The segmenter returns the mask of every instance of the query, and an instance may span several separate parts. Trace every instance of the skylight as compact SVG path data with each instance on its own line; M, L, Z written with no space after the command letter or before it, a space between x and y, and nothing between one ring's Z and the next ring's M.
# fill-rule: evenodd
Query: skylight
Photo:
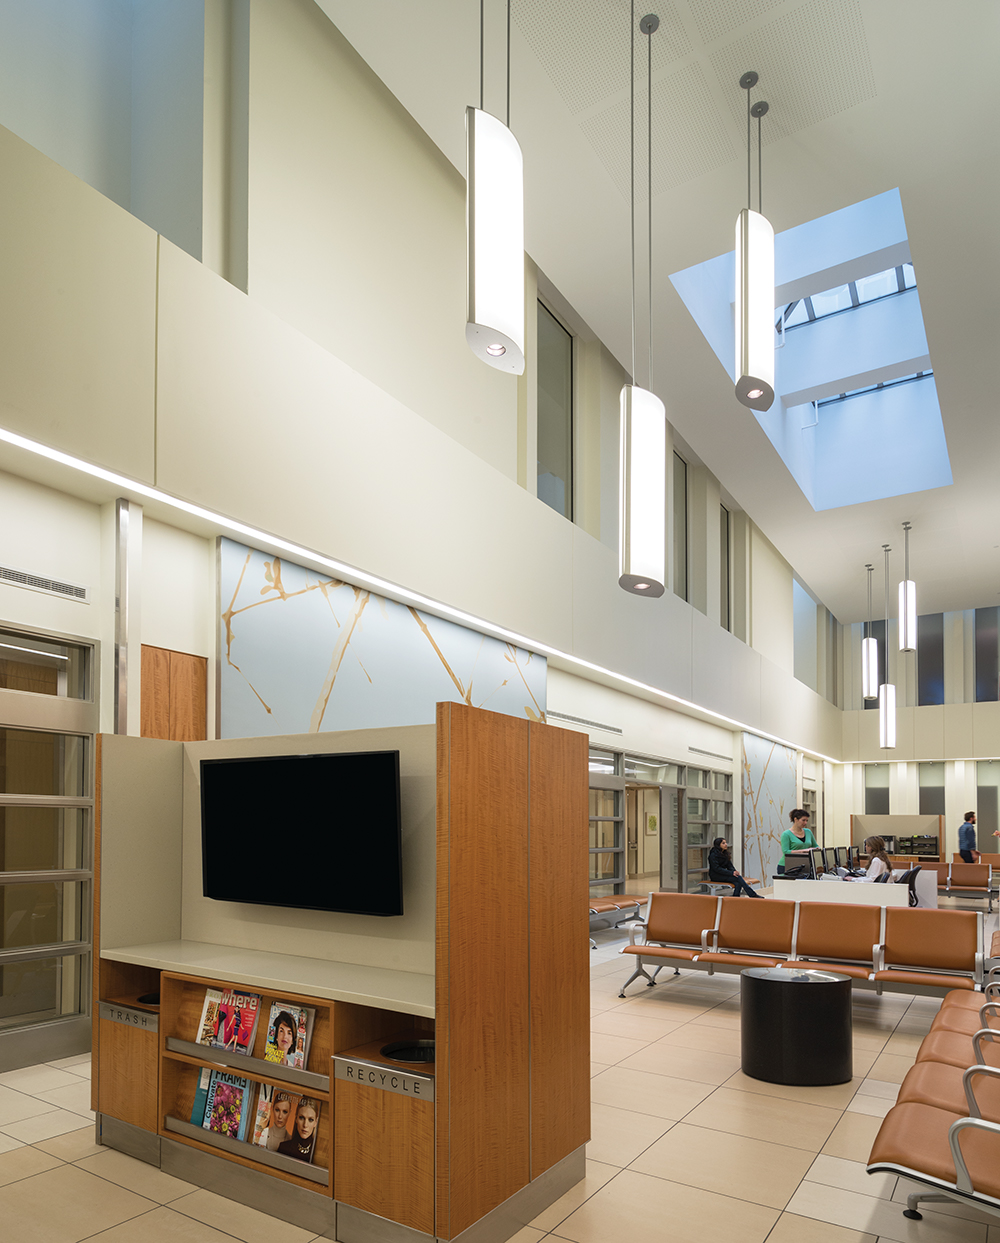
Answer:
M845 392L817 402L817 407L821 409L827 406L853 398L921 380L933 378L933 370L924 370L916 373Z
M917 286L912 263L905 263L794 301L783 307L775 325L780 329L783 319L785 330L793 329L840 312L852 310L862 305L905 292Z

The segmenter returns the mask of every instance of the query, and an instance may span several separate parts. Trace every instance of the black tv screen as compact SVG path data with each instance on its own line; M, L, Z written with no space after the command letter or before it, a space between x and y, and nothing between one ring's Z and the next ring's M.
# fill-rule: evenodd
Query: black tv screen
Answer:
M203 894L224 901L384 916L402 915L401 834L398 751L201 760Z

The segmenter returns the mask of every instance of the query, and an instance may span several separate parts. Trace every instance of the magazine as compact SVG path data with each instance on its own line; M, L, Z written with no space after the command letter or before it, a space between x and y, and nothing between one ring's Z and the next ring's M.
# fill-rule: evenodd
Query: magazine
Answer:
M209 1068L203 1068L200 1073L191 1112L190 1120L193 1125L202 1126L204 1121L207 1101L212 1072Z
M315 1014L315 1008L296 1005L285 1001L277 1000L272 1003L268 1021L267 1038L264 1056L265 1060L297 1069L305 1070Z
M321 1103L307 1095L299 1096L293 1115L289 1119L290 1136L279 1144L276 1150L278 1154L311 1163L315 1150L321 1112Z
M214 1070L211 1074L211 1080L208 1091L203 1124L203 1128L239 1140L245 1140L250 1117L251 1085L249 1080L226 1071Z
M239 990L220 990L209 988L206 992L196 1043L227 1050L244 1055L251 1055L258 1024L261 1000L260 995Z
M252 1138L254 1144L296 1159L312 1162L321 1112L321 1103L306 1095L288 1091L275 1085L261 1084Z

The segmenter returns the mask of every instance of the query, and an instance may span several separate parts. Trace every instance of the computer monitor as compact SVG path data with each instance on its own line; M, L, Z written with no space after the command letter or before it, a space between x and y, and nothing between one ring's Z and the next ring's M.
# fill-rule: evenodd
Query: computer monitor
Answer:
M822 848L823 863L824 871L833 873L837 865L834 848Z
M834 847L835 862L837 867L850 868L850 847Z
M818 878L821 872L827 870L824 857L825 853L822 848L812 848L810 852L812 863L812 874L814 878Z
M803 865L807 868L807 875L811 878L815 878L815 873L812 864L812 858L811 851L807 850L788 851L785 856L785 875L794 869Z

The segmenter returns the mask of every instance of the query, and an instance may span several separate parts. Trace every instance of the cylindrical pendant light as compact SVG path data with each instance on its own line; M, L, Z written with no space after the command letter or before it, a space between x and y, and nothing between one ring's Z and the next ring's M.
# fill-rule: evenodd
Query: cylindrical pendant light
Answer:
M866 564L868 576L868 617L865 634L862 641L862 692L864 700L873 700L878 698L878 648L877 641L872 633L872 606L873 564Z
M761 136L761 118L769 111L767 102L759 101L751 107L749 93L758 80L757 72L749 71L740 78L740 85L747 93L747 207L739 212L735 233L735 327L736 397L744 406L761 411L767 411L774 401L774 234L772 226L762 213L760 140ZM751 116L758 120L758 211L754 212L751 206Z
M909 577L909 534L911 527L910 522L903 522L904 538L904 578L899 584L898 641L900 651L912 651L916 650L917 618L915 584Z
M509 13L508 20L507 93L507 125L484 110L483 6L481 1L480 25L481 75L480 108L467 107L467 197L468 297L466 339L476 356L495 368L520 376L524 370L524 243L523 164L521 149L509 128Z
M665 559L665 471L666 425L664 404L652 392L632 385L625 385L621 392L621 455L622 471L619 526L620 544L620 568L619 585L628 591L655 597L664 595Z
M651 391L629 383L622 388L620 401L619 586L630 592L655 598L664 595L666 571L665 511L666 507L666 423L664 403ZM630 130L631 144L632 369L634 379L636 367L635 319L634 35L635 25L634 0L631 9L631 74L630 78L631 120ZM651 42L647 43L648 87L647 143L648 147L648 219L650 296L649 325L649 384L652 376L652 273L651 254L652 232L651 169ZM645 15L639 28L649 41L660 23L656 15Z
M883 545L885 564L885 613L886 635L886 682L879 686L879 744L881 748L896 748L896 717L895 686L889 682L888 655L889 620L889 554L891 550L890 545Z

